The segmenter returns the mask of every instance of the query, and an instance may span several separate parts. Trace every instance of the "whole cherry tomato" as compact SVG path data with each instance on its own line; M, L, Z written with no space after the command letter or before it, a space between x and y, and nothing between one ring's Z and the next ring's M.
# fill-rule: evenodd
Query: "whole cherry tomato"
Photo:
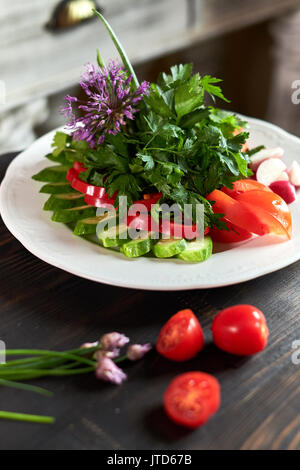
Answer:
M236 305L222 310L214 319L212 326L212 331L214 343L221 349L227 352L235 355L248 356L252 355L261 351L266 347L269 333L265 317L261 311L252 305Z
M204 424L219 408L221 399L220 392L220 387L218 381L212 376L208 374L200 372L188 372L178 376L171 382L164 395L164 407L167 414L171 420L180 425L193 429Z
M161 330L156 344L156 348L159 353L160 354L169 359L176 361L184 361L193 358L204 346L204 335L199 321L190 309L186 309L178 312L170 318Z

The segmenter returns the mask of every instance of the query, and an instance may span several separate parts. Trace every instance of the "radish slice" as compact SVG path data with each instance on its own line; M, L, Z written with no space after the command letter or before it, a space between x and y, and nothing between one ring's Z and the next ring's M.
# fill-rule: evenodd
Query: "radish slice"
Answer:
M294 185L288 181L275 181L270 185L270 189L275 193L281 197L288 205L296 200L296 193Z
M289 181L289 176L287 171L286 170L282 172L275 181Z
M251 161L250 166L253 171L256 171L258 167L262 162L271 158L280 158L284 155L284 150L280 147L276 147L278 148L267 149L263 149L256 153L251 157Z
M299 186L300 188L300 166L297 161L293 161L289 171L289 178L291 183L298 188Z
M270 158L270 159L263 161L259 166L257 170L256 175L257 181L269 187L273 182L278 180L281 176L284 180L283 172L285 171L286 167L285 163L281 160L277 158Z

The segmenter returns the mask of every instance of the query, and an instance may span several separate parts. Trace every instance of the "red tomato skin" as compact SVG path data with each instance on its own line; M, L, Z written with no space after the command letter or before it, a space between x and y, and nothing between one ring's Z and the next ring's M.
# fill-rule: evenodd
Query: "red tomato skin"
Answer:
M249 232L234 225L228 221L224 217L222 219L226 224L230 231L224 230L220 230L214 227L210 232L213 241L221 243L234 243L244 241L252 238L252 234Z
M269 233L269 229L267 225L261 221L253 211L248 209L248 207L219 190L215 190L205 197L210 201L215 201L212 207L214 213L224 214L224 217L230 222L238 227L242 229L258 235L264 235Z
M164 408L167 415L172 421L179 425L190 429L194 429L205 424L217 411L220 407L221 399L220 385L216 378L206 373L196 371L182 374L176 377L169 385L164 395ZM197 395L197 389L200 408L198 412L193 417L190 412L186 417L184 407L186 403L187 407ZM190 401L188 396L189 388L188 383L191 383L190 391L194 394Z
M200 323L190 308L178 312L170 318L160 331L156 346L157 352L163 356L171 360L181 362L188 360L196 356L204 347L204 335Z
M231 197L235 199L239 194L250 191L255 190L257 190L271 192L271 190L266 186L259 182L255 180L249 179L245 179L241 180L238 180L233 183L233 189L230 189L224 186L221 190L222 191Z
M250 211L258 216L269 228L269 232L287 238L291 238L292 234L292 220L290 211L287 205L283 199L272 191L268 192L264 191L249 191L238 195L236 199Z
M243 356L250 356L264 350L267 344L269 332L265 317L261 311L254 306L242 304L227 308L218 313L213 321L212 328L213 340L217 347L231 354Z

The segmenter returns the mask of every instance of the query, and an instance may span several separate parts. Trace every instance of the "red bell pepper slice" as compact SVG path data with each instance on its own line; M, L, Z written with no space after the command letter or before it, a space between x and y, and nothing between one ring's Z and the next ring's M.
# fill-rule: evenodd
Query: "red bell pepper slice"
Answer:
M79 174L80 173L87 170L86 166L85 168L82 162L75 161L73 165L74 170Z
M87 183L83 181L79 178L79 173L73 168L72 168L68 170L66 177L67 181L69 181L72 188L84 194L100 198L104 197L106 193L104 187L96 186L89 183Z
M163 224L163 220L160 220L159 229L160 233L167 235L171 237L184 238L191 239L195 238L200 235L196 224L184 224L172 221L172 220L164 222ZM207 227L204 232L204 235L208 234L209 228Z
M133 229L144 231L158 231L158 226L154 219L152 218L150 214L140 214L138 215L127 215L127 227L129 227Z
M92 206L97 207L101 207L108 208L114 204L115 200L115 195L111 198L110 199L106 193L105 193L104 197L97 197L86 194L84 200L86 204Z

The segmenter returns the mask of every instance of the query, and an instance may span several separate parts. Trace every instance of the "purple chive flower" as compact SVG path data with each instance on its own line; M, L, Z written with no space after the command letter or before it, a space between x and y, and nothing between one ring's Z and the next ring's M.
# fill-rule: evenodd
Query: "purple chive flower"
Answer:
M114 359L118 357L119 355L119 349L117 348L114 349L110 351L104 350L99 350L94 354L94 358L98 361L100 361L103 357L107 357L111 359Z
M84 140L89 143L92 148L102 143L105 139L105 134L111 134L115 135L121 131L121 127L126 125L126 119L134 120L134 115L138 110L136 106L149 92L150 84L145 81L134 91L131 90L132 76L127 73L118 63L111 61L107 69L103 67L95 68L94 64L87 64L85 73L82 76L81 86L87 97L83 100L68 95L65 97L66 105L61 107L62 114L69 119L67 124L72 130L73 137L77 140Z
M100 356L96 370L96 377L100 380L113 383L118 385L122 383L127 377L125 373L109 358L105 356Z
M129 342L129 338L122 334L117 332L112 332L107 334L106 334L101 337L100 342L101 345L103 350L108 351L113 351L116 349L122 348L124 346Z
M138 344L134 344L128 347L127 354L128 359L132 361L136 361L140 359L148 352L152 349L152 347L150 343L149 343L142 345Z

